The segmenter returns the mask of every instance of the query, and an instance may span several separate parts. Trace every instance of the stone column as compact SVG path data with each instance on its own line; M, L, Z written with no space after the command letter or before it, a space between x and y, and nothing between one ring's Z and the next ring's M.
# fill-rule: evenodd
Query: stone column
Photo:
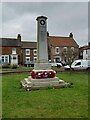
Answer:
M38 16L40 17L37 17L36 21L37 19L37 62L40 63L47 63L48 61L48 49L47 36L47 17L43 16Z

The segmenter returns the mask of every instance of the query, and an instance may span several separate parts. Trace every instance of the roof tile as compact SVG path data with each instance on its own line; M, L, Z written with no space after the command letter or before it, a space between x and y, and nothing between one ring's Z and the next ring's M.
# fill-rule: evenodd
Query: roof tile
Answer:
M63 46L67 47L71 47L69 46L75 47L79 47L75 40L73 38L67 37L58 37L54 36L50 36L48 37L49 43L53 46L60 46L65 47Z

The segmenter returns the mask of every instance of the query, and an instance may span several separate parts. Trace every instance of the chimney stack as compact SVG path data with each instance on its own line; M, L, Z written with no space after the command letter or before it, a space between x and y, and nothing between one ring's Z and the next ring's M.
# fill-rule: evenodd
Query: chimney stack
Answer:
M70 38L74 38L73 37L72 31L69 35Z
M49 32L47 30L47 37L49 37Z
M17 36L17 39L21 41L21 35L19 33Z
M90 46L90 42L88 42L89 47Z

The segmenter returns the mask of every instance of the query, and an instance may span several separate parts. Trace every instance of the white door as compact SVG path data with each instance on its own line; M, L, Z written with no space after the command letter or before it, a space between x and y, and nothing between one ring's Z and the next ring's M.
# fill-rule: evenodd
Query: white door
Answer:
M11 65L18 65L18 55L11 55Z

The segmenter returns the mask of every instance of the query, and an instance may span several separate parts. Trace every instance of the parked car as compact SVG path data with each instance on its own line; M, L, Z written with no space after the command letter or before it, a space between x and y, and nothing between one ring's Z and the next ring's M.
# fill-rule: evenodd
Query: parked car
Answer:
M66 70L70 70L70 66L69 65L65 65L67 66L64 66L65 71Z
M53 66L56 67L61 67L62 65L62 63L58 63L55 62L51 63L52 68Z
M90 60L84 60L78 59L80 60L76 60L71 64L71 69L76 70L86 70L90 69ZM69 70L70 68L69 64L68 66L67 64L65 67L64 65L64 68Z

